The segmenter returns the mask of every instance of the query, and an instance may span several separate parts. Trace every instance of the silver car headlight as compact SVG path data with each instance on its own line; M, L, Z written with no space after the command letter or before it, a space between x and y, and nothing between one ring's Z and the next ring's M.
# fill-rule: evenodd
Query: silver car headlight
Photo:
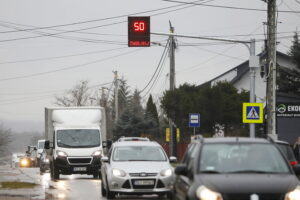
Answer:
M285 200L300 200L300 186L297 186L295 189L289 192L285 195Z
M117 177L125 177L126 175L125 171L118 169L112 169L112 174Z
M202 186L199 187L196 191L196 195L199 200L223 200L223 199L220 193L213 191L202 185Z
M172 169L164 169L166 170L162 170L160 173L161 176L166 177L171 176L173 173Z

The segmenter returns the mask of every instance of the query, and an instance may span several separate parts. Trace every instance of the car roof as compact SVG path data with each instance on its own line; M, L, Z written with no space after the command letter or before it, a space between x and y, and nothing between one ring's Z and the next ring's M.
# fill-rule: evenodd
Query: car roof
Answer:
M217 138L204 138L203 141L205 143L266 143L264 144L272 143L268 140L263 138L256 138L238 137L219 137Z
M118 142L125 141L150 141L149 138L143 137L125 137L123 136L119 138L118 141Z
M162 146L156 142L152 141L122 141L120 142L116 142L112 145L117 146Z

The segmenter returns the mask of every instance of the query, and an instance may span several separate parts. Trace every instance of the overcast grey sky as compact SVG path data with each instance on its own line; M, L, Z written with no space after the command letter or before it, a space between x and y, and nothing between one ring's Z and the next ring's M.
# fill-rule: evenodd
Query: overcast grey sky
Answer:
M220 36L233 39L248 40L252 38L259 40L265 39L263 22L266 22L267 12L202 6L204 5L193 6L189 4L173 7L181 4L159 0L28 0L24 1L16 0L0 0L0 120L13 128L14 121L27 121L36 125L40 122L40 126L32 126L32 130L41 129L43 124L44 106L51 106L54 100L53 96L61 94L64 90L69 89L79 80L89 80L91 85L96 85L113 81L113 70L118 70L120 75L125 78L132 89L136 88L141 89L147 84L157 66L163 51L163 46L153 46L146 48L127 48L127 16L138 12L142 16L151 16L151 32L169 32L169 19L175 29L175 33L204 36ZM177 38L178 46L176 53L176 86L183 83L200 84L209 80L248 59L250 53L243 45L218 43L211 41ZM300 25L300 0L277 0L278 9L284 11L299 11L299 13L291 13L279 12L278 21L278 50L287 53L293 34ZM205 4L249 8L266 10L267 6L265 2L258 0L202 0ZM166 60L161 76L151 92L156 98L168 87L167 75L169 68L169 64ZM167 37L163 36L151 36L151 41L165 44ZM256 45L256 54L261 51L264 42L259 41ZM41 29L36 29L32 27L49 27ZM25 28L28 31L17 31Z

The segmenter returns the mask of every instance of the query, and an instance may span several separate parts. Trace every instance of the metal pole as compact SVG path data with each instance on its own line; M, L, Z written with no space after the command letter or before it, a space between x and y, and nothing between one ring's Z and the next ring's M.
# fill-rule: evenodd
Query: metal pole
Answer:
M114 79L115 83L115 121L119 120L118 119L118 71L113 71L113 72L115 75L115 81Z
M195 126L194 129L194 137L196 135L195 132Z
M255 67L253 66L251 66L251 60L255 55L255 40L253 39L251 39L250 46L250 56L249 60L250 76L250 102L253 103L255 102ZM255 137L255 124L253 123L251 123L249 124L250 128L250 137L253 138Z

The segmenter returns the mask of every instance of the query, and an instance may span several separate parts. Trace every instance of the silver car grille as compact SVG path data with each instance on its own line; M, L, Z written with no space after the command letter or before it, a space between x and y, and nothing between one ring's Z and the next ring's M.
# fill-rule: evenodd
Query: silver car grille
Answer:
M141 172L143 173L130 173L128 174L132 177L152 177L157 176L157 173L145 173Z

